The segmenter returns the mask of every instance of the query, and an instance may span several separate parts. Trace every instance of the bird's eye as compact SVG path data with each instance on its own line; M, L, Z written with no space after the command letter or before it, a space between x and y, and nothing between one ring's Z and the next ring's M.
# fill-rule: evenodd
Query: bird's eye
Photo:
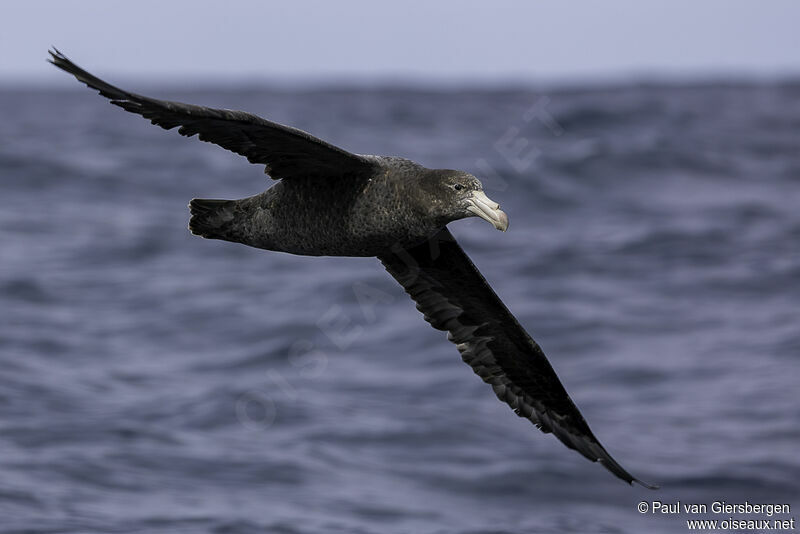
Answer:
M453 186L456 191L458 191L462 190L464 186L458 183L457 183Z

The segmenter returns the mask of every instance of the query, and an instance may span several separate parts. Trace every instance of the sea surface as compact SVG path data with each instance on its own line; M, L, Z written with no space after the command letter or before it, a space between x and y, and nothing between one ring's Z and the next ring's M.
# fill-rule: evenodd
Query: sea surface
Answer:
M354 152L405 156L430 167L465 169L477 175L509 215L511 229L503 235L479 219L453 222L451 229L497 292L541 346L602 443L632 474L662 487L657 491L630 487L517 416L463 363L443 333L431 328L376 259L298 257L193 237L186 229L192 197L238 198L256 194L273 183L258 166L214 146L159 129L86 90L1 90L0 103L0 533L268 533L439 534L688 532L687 519L800 519L800 82L741 82L695 84L622 84L593 87L423 90L403 88L279 90L255 86L210 90L131 86L153 96L251 112L298 127ZM712 502L789 504L789 514L711 513ZM709 505L706 514L652 512L653 502Z

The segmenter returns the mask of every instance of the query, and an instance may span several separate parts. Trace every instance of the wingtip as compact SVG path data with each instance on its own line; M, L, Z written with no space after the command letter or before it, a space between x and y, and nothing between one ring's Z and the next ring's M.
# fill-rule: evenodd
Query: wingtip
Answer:
M601 457L597 459L597 462L601 464L613 474L631 485L637 484L645 488L652 490L656 490L660 488L658 485L650 484L634 477L619 464L603 449L605 453L605 457Z
M47 61L55 66L60 68L64 70L68 70L66 67L70 66L71 62L63 53L54 46L51 46L51 49L47 50L50 56Z
M48 52L51 57L51 58L47 59L53 63L53 59L58 60L62 60L67 58L54 46L51 46Z
M633 478L630 482L632 486L635 483L647 489L652 490L656 490L660 489L660 486L655 484L650 484L635 478Z

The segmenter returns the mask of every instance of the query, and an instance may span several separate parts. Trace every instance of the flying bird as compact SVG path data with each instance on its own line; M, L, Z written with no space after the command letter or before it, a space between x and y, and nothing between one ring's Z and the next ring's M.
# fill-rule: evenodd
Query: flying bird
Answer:
M49 61L125 110L140 115L166 130L178 127L179 134L209 142L246 157L250 163L264 165L266 174L278 182L260 194L237 200L193 199L190 203L189 231L202 237L236 242L258 248L300 255L377 257L415 302L433 328L446 331L467 364L518 414L592 461L599 462L621 480L654 488L632 476L604 450L566 391L543 352L498 297L446 227L448 223L476 215L503 232L508 228L508 216L484 192L480 180L464 171L426 168L406 158L353 154L298 129L272 122L249 113L159 100L122 90L83 70L54 48Z

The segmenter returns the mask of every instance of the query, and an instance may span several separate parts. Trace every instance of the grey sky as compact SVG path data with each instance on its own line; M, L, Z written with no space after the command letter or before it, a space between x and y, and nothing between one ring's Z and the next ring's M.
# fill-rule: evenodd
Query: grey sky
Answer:
M762 2L729 0L647 2L640 0L613 0L577 2L472 2L459 0L383 2L363 0L343 1L305 0L295 2L178 0L138 0L131 2L88 0L3 0L0 4L0 83L22 81L61 84L68 80L44 63L47 48L53 44L80 64L108 76L153 77L166 81L202 78L230 82L241 78L286 81L310 79L403 79L441 81L468 80L489 83L510 79L525 80L603 79L624 76L655 76L710 77L730 75L800 76L800 1L784 0Z

